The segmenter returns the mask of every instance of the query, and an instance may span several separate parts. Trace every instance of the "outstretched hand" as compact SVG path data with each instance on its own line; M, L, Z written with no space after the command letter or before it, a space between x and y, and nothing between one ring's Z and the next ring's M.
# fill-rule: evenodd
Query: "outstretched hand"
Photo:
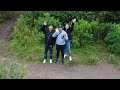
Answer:
M76 18L72 19L72 22L75 23L76 22Z
M44 21L44 25L47 25L46 21Z
M56 28L55 31L58 32L58 28Z

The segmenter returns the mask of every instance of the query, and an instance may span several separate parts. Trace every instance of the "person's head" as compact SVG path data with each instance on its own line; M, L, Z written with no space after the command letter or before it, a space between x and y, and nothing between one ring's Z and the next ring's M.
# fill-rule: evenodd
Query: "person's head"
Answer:
M50 33L53 29L54 27L51 23L49 27L48 26Z
M62 25L59 25L58 28L59 31L61 32L63 28Z
M69 24L67 22L65 25L66 30L67 29L69 29Z

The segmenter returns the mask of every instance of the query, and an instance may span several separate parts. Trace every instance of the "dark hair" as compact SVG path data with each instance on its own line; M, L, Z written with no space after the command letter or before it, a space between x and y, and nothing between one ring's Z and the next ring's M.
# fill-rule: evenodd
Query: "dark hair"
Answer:
M69 26L69 23L65 23L65 25L68 24Z
M54 28L54 25L52 24L48 25L51 26Z
M59 25L58 28L63 28L63 26L61 25Z

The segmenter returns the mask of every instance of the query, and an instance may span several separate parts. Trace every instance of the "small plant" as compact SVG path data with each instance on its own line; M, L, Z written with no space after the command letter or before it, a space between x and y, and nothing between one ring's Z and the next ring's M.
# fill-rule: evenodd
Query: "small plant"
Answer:
M79 62L82 64L89 65L94 65L98 64L99 60L99 58L95 55L91 55L85 59L83 59Z
M27 65L20 64L19 62L12 62L8 63L4 57L2 60L2 64L0 66L0 79L23 79L28 73L29 72L28 69Z
M108 63L115 65L118 65L118 63L115 59L115 55L113 54L111 54L108 58Z

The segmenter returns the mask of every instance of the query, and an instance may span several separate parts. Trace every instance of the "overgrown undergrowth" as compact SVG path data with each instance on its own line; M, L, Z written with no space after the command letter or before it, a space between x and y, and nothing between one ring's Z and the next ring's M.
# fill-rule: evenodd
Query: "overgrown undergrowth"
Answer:
M119 65L120 67L120 57L119 55L111 54L106 48L104 44L105 43L94 43L92 42L91 44L84 46L78 49L77 47L77 49L73 48L71 48L73 60L71 61L69 61L68 55L65 59L65 65L71 66L83 64L81 65L94 65L102 63L109 63L114 65L118 67ZM40 48L36 51L31 51L29 50L24 52L18 51L15 50L10 48L9 43L11 42L5 42L1 44L0 45L0 52L2 52L3 53L5 57L9 56L17 58L20 61L25 61L31 63L37 63L42 64L43 60L44 50L44 45L41 45L37 48ZM55 47L54 45L53 52L53 63L55 63L56 56L56 52ZM49 64L49 51L48 54L47 64ZM61 65L61 58L59 62Z

